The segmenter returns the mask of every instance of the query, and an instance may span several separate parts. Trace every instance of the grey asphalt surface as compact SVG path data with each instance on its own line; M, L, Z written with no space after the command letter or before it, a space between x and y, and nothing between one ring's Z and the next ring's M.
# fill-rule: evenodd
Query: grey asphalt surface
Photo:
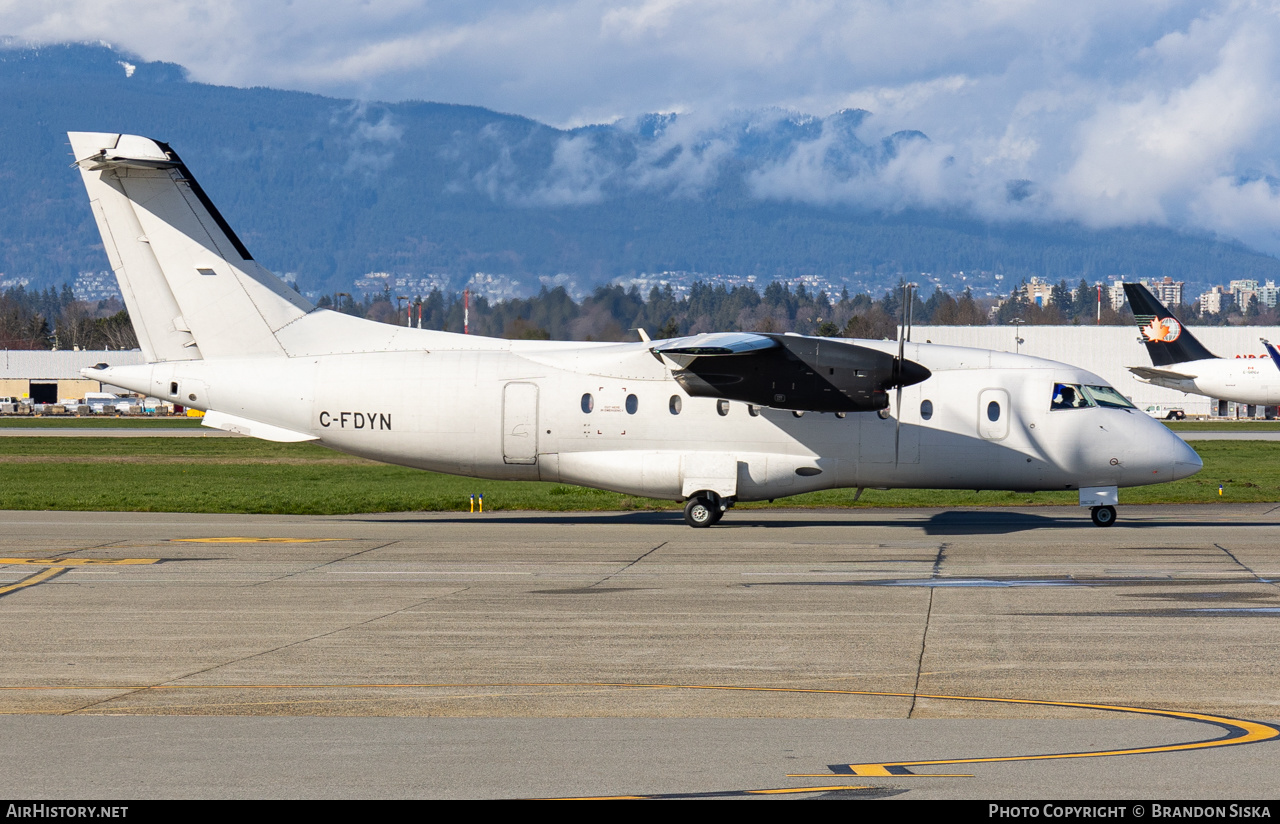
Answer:
M1190 713L1264 722L1245 731L1264 739L1280 719L1280 591L1279 504L1125 507L1115 527L1096 529L1080 508L730 512L716 528L691 530L674 513L408 514L336 517L0 512L0 792L17 797L534 797L742 792L746 790L844 786L850 798L1276 798L1280 737L1237 746L1188 749L1234 728ZM834 775L831 765L1010 757L1022 760L908 766L879 775ZM1023 759L1149 747L1166 751L1104 757Z

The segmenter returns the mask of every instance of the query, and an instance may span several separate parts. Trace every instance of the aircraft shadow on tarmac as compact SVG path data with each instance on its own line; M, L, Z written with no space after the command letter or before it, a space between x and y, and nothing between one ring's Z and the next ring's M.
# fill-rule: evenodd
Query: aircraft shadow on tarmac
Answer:
M865 519L835 518L824 512L791 511L770 513L784 517L756 518L757 511L730 511L722 522L709 529L836 527L919 527L928 535L1004 534L1052 528L1095 529L1083 508L1078 515L1044 515L1022 511L980 510L945 511L913 518L906 514L895 518L876 517L876 513L868 512ZM572 525L597 526L609 524L630 525L683 525L682 513L675 511L608 513L503 513L495 519L482 515L462 515L443 517L424 517L416 520L422 524L483 522L519 525ZM1111 529L1138 529L1205 526L1205 519L1188 518L1184 520L1146 520L1138 518L1127 520L1122 517ZM1230 520L1230 526L1276 526L1275 520Z

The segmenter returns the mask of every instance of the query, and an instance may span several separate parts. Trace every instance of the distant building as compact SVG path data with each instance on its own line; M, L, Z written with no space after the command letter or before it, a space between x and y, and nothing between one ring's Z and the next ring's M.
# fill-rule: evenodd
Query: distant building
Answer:
M1217 314L1221 312L1225 303L1229 305L1232 297L1230 291L1219 285L1211 288L1211 290L1202 294L1198 299L1199 310L1202 314L1207 313Z
M1110 303L1112 309L1118 312L1124 305L1127 299L1124 290L1124 282L1122 278L1107 287L1107 293Z
M112 271L100 271L98 272L80 272L71 288L78 300L92 303L113 298L122 299L117 279Z
M389 291L395 294L407 294L411 297L426 296L435 288L446 293L449 289L449 276L445 274L429 274L420 276L410 275L397 275L385 272L370 272L354 281L354 287L360 294L379 294Z
M30 400L34 403L57 403L63 399L84 398L86 392L110 392L122 394L128 391L122 388L106 385L81 375L80 370L101 363L116 366L144 364L145 360L140 350L55 350L0 350L0 397L14 397Z
M1269 308L1273 308L1277 305L1278 292L1280 292L1274 281L1268 281L1257 288L1257 300L1263 305Z
M1185 281L1176 281L1167 276L1160 280L1141 280L1142 285L1146 286L1151 293L1166 306L1175 308L1181 306L1183 301L1183 292Z
M1052 296L1053 284L1050 283L1038 277L1033 276L1025 286L1026 296L1028 302L1037 306L1049 306L1052 302Z
M1257 297L1258 287L1258 281L1250 279L1242 279L1229 282L1229 289L1234 298L1237 308L1243 311L1248 307L1249 302Z

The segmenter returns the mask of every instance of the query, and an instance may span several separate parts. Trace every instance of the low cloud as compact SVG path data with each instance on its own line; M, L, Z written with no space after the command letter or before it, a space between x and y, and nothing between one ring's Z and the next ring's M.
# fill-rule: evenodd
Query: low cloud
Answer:
M396 149L403 137L404 127L395 123L391 114L386 108L373 106L361 101L335 111L329 124L338 134L339 140L348 147L348 155L343 167L344 173L373 177L389 167L394 160Z
M166 0L148 8L148 26L137 26L134 5L123 0L0 0L0 33L33 42L104 39L147 58L183 64L195 80L241 86L263 85L366 99L423 99L479 105L569 128L532 174L525 154L530 132L502 131L485 137L483 162L469 154L454 185L479 188L497 198L532 205L591 203L631 191L700 197L736 174L756 197L893 210L914 207L961 209L987 219L1074 220L1091 226L1162 225L1220 233L1280 254L1280 204L1274 182L1280 176L1280 9L1262 2L1169 0L1024 0L811 0L548 0L535 4L376 0L303 7L232 0ZM394 120L366 113L353 123L349 171L376 172L390 162L397 139ZM678 112L674 118L649 118L644 112ZM842 111L866 111L854 125ZM609 129L576 128L605 121Z

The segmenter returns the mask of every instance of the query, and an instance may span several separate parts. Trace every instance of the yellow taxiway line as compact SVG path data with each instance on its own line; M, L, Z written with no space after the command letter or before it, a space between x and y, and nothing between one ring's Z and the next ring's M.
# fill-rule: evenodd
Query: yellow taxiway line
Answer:
M49 567L18 582L7 586L0 587L0 596L16 590L35 585L52 578L66 571L66 567Z
M1154 716L1207 724L1225 731L1223 735L1209 739L1158 746L1062 753L884 762L842 765L841 771L822 775L900 776L912 773L889 768L901 767L1116 756L1174 752L1249 744L1280 737L1280 729L1265 723L1201 713L1110 704L1033 699L829 689L719 685L601 682L499 682L495 683L412 683L196 684L23 686L0 686L0 691L126 691L137 693L149 691L309 690L374 690L503 688L508 689L541 688L582 689L731 691L765 693L905 698L1043 706ZM34 583L35 575L19 585Z

